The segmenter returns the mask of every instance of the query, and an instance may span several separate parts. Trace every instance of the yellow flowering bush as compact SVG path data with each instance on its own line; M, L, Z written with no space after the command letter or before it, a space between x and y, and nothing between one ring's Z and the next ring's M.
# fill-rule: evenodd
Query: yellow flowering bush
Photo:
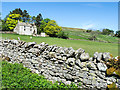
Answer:
M22 16L19 14L10 14L6 21L6 23L8 27L10 30L11 31L14 29L18 21L18 19L19 21Z
M112 55L110 55L112 59L111 59L107 62L106 63L108 67L108 69L106 71L107 75L110 75L115 74L119 76L120 78L120 57L115 58L114 59Z

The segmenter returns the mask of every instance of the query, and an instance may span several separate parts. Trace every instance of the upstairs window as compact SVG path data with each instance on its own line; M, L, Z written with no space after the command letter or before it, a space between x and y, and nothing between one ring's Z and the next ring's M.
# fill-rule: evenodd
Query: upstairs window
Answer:
M30 31L32 31L32 26L30 26Z
M26 28L24 25L24 30L25 32Z

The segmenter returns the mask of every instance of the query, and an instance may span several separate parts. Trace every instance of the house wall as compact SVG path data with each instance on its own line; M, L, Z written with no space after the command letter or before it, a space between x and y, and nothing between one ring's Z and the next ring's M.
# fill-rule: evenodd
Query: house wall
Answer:
M24 26L19 26L19 34L24 34Z
M19 28L17 24L15 28L14 27L14 32L17 33L19 33Z
M24 25L20 26L18 23L14 29L14 32L18 34L25 35L32 35L34 34L32 33L37 34L37 28L33 26L22 26ZM35 32L34 33L34 31L35 31Z
M28 27L30 26L23 27L25 26L19 26L19 34L28 35L32 35L33 33L33 28Z

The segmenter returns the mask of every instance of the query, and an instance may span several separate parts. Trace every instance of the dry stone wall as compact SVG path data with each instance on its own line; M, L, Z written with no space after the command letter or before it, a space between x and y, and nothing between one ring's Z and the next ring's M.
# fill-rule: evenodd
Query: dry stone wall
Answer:
M75 50L71 47L69 48L63 47L59 47L55 45L49 45L43 42L39 44L36 44L36 42L28 42L28 43L23 41L17 40L2 39L0 41L2 44L2 57L7 59L10 63L16 63L14 62L21 63L26 67L30 69L31 69L31 71L40 75L44 75L46 79L47 79L53 82L53 83L56 81L60 82L61 81L66 84L71 84L72 82L78 85L80 81L81 85L80 87L85 88L95 88L99 89L102 88L106 88L108 84L112 84L112 82L116 83L117 86L120 86L119 79L116 77L107 77L105 72L106 72L107 67L104 63L103 61L106 61L111 58L110 55L111 54L106 52L104 53L100 53L96 52L93 56L94 57L90 57L88 53L87 53L81 48L77 49L79 50Z

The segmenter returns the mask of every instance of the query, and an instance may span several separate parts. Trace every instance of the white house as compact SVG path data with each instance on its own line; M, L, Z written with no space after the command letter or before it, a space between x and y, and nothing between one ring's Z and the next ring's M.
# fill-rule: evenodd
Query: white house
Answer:
M36 28L35 24L31 24L23 22L19 22L18 20L18 23L14 29L14 32L18 34L25 35L36 35L37 33L37 26Z

